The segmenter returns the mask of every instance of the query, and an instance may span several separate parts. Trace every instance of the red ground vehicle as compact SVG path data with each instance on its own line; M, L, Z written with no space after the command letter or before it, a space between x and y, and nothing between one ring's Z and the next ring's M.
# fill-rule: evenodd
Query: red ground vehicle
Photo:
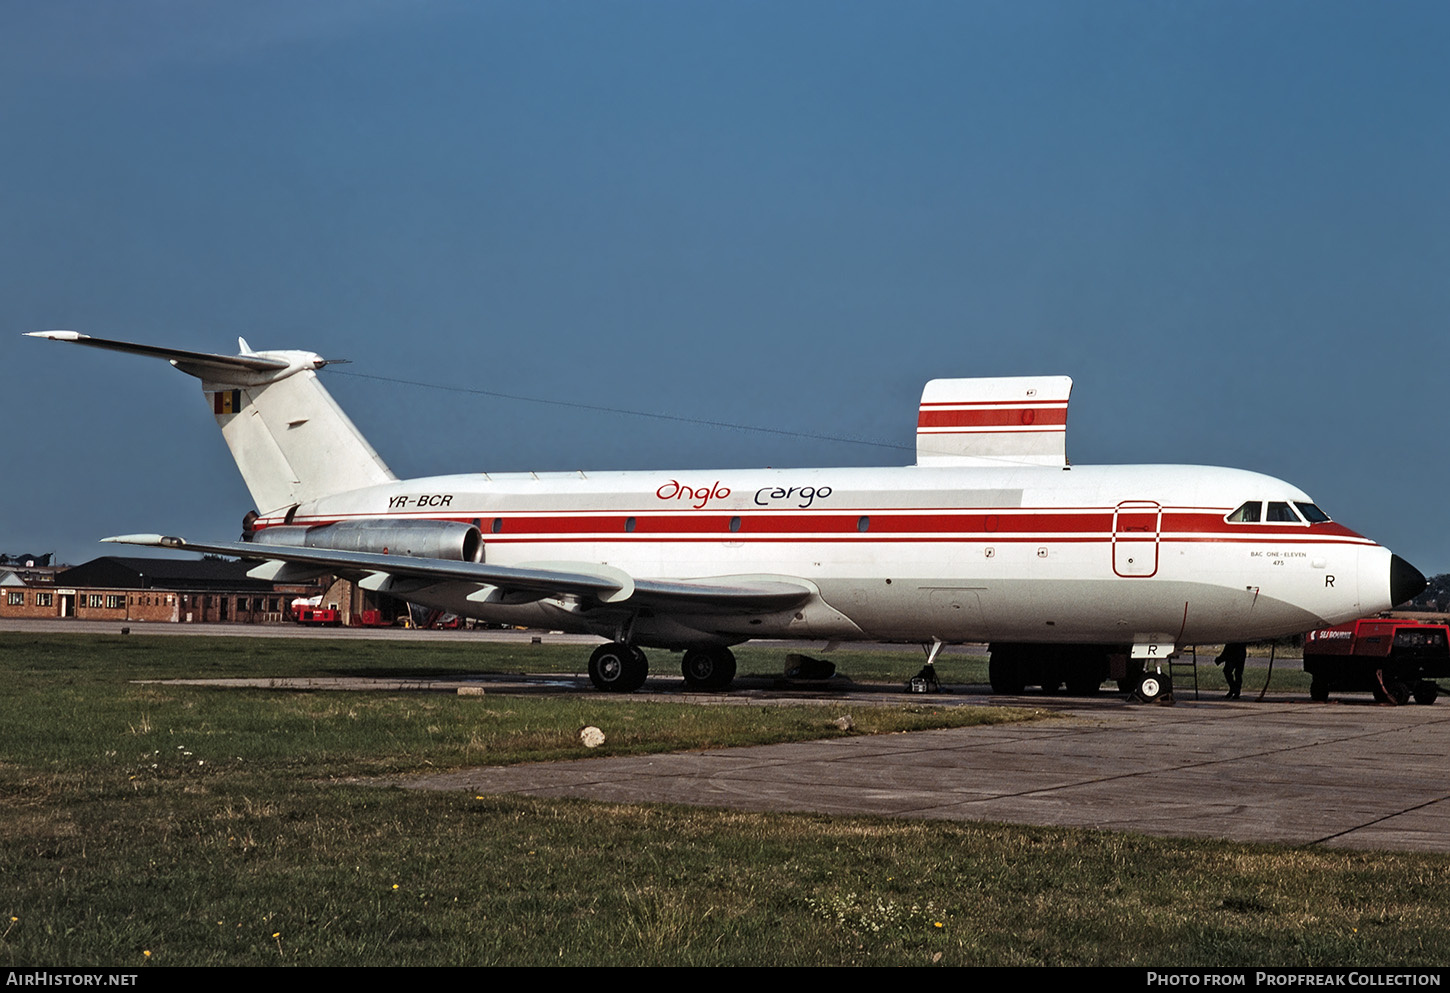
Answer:
M351 623L353 627L391 627L393 622L385 618L380 610L373 609L353 612Z
M341 616L338 610L313 607L297 607L295 611L295 620L298 624L336 627L341 625Z
M1440 692L1433 679L1450 676L1450 626L1393 618L1367 618L1330 628L1311 631L1305 637L1303 666L1312 675L1311 696L1315 701L1326 701L1331 690L1369 690L1379 702L1407 703L1412 696L1418 704L1432 704Z

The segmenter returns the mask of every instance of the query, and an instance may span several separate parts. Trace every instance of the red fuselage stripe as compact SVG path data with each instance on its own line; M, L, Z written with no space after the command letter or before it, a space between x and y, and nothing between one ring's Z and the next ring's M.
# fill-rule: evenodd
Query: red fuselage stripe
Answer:
M858 512L743 513L708 512L629 515L617 512L552 515L498 512L474 515L451 515L436 519L470 523L479 519L485 540L540 540L576 535L590 535L590 540L617 539L744 541L750 539L783 540L887 540L1075 541L1153 539L1173 541L1249 541L1275 539L1367 543L1367 539L1333 521L1314 525L1227 523L1219 512L1164 511L1161 516L1136 509L1115 514L1113 510L913 512L862 509ZM297 525L318 526L338 522L342 517L298 517L292 522Z

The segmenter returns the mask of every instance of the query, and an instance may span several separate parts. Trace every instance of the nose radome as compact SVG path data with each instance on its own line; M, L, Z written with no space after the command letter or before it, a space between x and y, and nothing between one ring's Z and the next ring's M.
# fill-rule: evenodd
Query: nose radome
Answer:
M1390 587L1392 604L1398 605L1415 597L1429 586L1426 578L1419 570L1397 555L1392 555L1390 566Z

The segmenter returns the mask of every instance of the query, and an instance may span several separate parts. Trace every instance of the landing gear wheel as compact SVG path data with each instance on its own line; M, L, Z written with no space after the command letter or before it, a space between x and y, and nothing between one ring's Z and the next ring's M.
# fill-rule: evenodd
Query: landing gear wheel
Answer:
M1423 705L1432 705L1438 697L1439 689L1436 684L1427 680L1421 680L1414 689L1413 694L1416 703Z
M643 684L648 671L648 664L643 652L637 648L619 643L611 643L598 647L591 656L589 663L589 677L597 689L610 692L631 692L640 688Z
M1144 702L1154 702L1170 693L1170 689L1167 679L1158 673L1150 672L1144 674L1139 681L1134 694Z
M693 649L685 652L682 661L682 671L687 688L709 690L722 689L729 685L736 673L736 661L732 652L724 648L714 649Z

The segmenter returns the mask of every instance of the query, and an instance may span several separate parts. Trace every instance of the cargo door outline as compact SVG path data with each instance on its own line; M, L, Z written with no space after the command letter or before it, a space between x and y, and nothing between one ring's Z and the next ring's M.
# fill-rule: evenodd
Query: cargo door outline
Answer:
M1119 503L1114 512L1112 546L1113 567L1115 575L1124 578L1149 578L1155 575L1158 569L1162 514L1162 505L1155 501L1141 500L1127 500Z
M970 638L985 641L990 640L990 634L980 600L984 587L920 587L929 593L929 606L932 623L940 629L942 640Z

